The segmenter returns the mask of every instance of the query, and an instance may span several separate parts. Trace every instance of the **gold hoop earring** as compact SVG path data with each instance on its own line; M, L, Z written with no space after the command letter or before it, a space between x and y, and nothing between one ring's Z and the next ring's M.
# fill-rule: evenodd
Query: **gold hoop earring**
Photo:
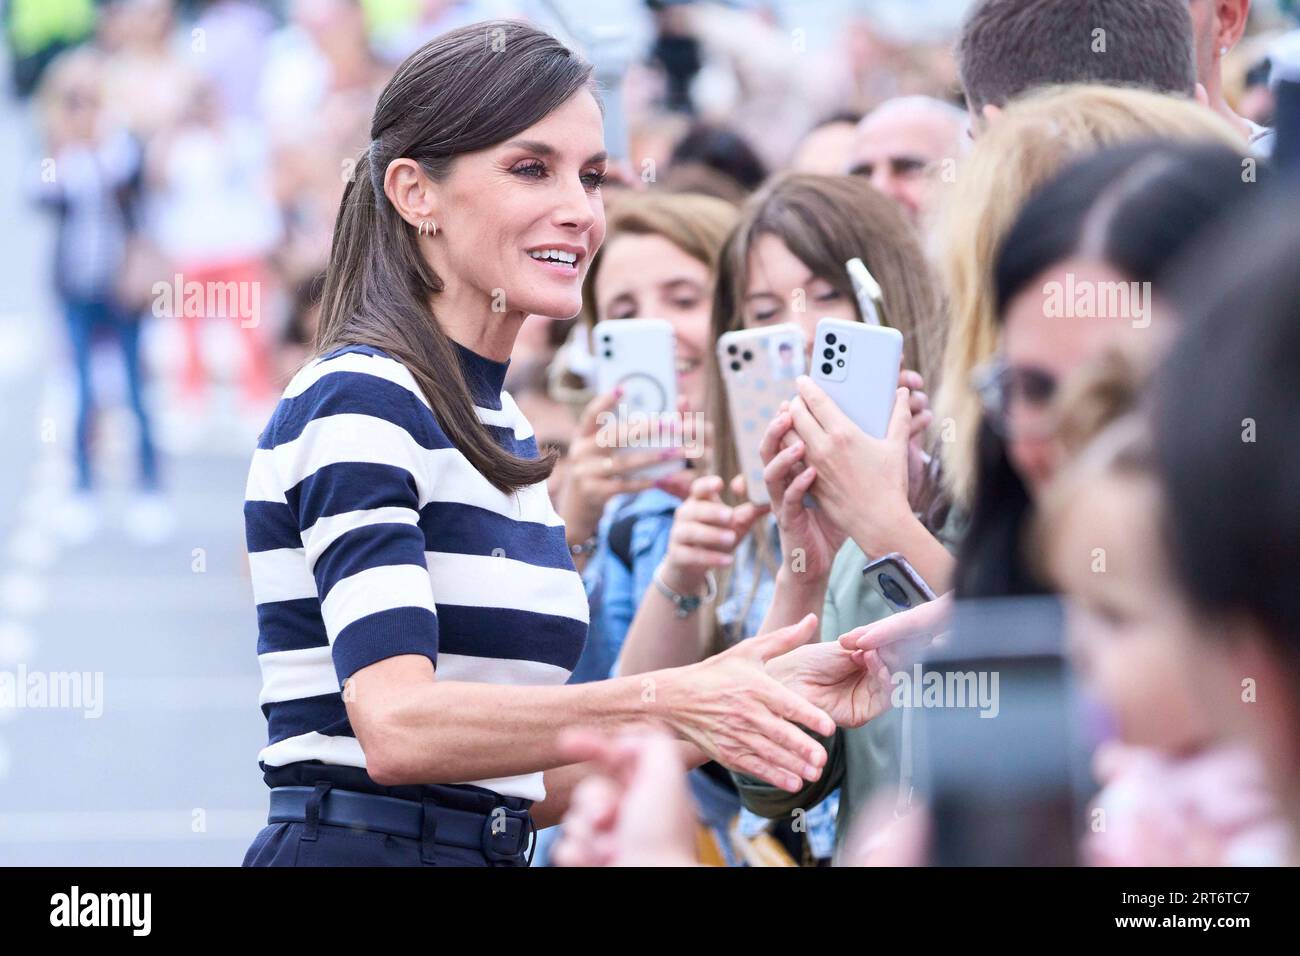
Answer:
M430 220L424 220L419 223L418 230L418 235L422 236L427 235L432 237L437 235L437 227L436 223Z

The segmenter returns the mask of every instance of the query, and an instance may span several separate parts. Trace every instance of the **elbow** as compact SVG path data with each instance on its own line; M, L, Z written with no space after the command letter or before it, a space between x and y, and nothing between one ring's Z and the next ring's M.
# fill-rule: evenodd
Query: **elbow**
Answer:
M416 750L408 736L403 732L399 718L391 709L385 709L356 715L352 720L353 728L364 755L367 774L379 786L397 786L430 782L423 779L418 764Z

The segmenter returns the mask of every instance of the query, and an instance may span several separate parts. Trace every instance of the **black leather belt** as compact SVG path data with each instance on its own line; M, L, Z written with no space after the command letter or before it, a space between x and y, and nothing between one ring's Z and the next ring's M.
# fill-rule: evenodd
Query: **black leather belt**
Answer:
M431 800L419 802L329 787L319 800L319 824L374 831L402 837L481 851L490 862L523 862L533 827L528 811L498 806L483 814L441 806ZM315 791L313 787L289 786L272 788L268 823L308 823L308 807Z

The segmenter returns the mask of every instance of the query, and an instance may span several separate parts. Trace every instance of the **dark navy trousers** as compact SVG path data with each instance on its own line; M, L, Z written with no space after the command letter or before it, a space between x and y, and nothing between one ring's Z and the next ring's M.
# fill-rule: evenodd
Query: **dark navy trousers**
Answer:
M252 867L316 867L339 866L364 867L421 866L453 866L484 867L492 865L481 851L435 844L431 856L434 862L422 862L421 840L318 823L314 839L310 839L306 823L283 822L266 826L257 835L246 854L242 865Z

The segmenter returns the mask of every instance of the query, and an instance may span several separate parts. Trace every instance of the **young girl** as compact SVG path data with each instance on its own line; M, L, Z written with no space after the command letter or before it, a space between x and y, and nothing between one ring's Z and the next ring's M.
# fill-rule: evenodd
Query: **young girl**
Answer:
M1268 791L1263 764L1251 748L1215 744L1212 723L1192 689L1182 635L1189 632L1193 617L1173 578L1160 533L1163 502L1155 475L1147 425L1132 413L1109 426L1057 478L1044 495L1038 538L1047 572L1072 600L1069 615L1071 652L1085 683L1112 724L1111 735L1095 751L1094 768L1101 790L1090 807L1083 856L1092 865L1280 865L1286 861L1290 835ZM1077 433L1102 420L1134 392L1114 375L1124 375L1131 366L1110 357L1071 411Z

